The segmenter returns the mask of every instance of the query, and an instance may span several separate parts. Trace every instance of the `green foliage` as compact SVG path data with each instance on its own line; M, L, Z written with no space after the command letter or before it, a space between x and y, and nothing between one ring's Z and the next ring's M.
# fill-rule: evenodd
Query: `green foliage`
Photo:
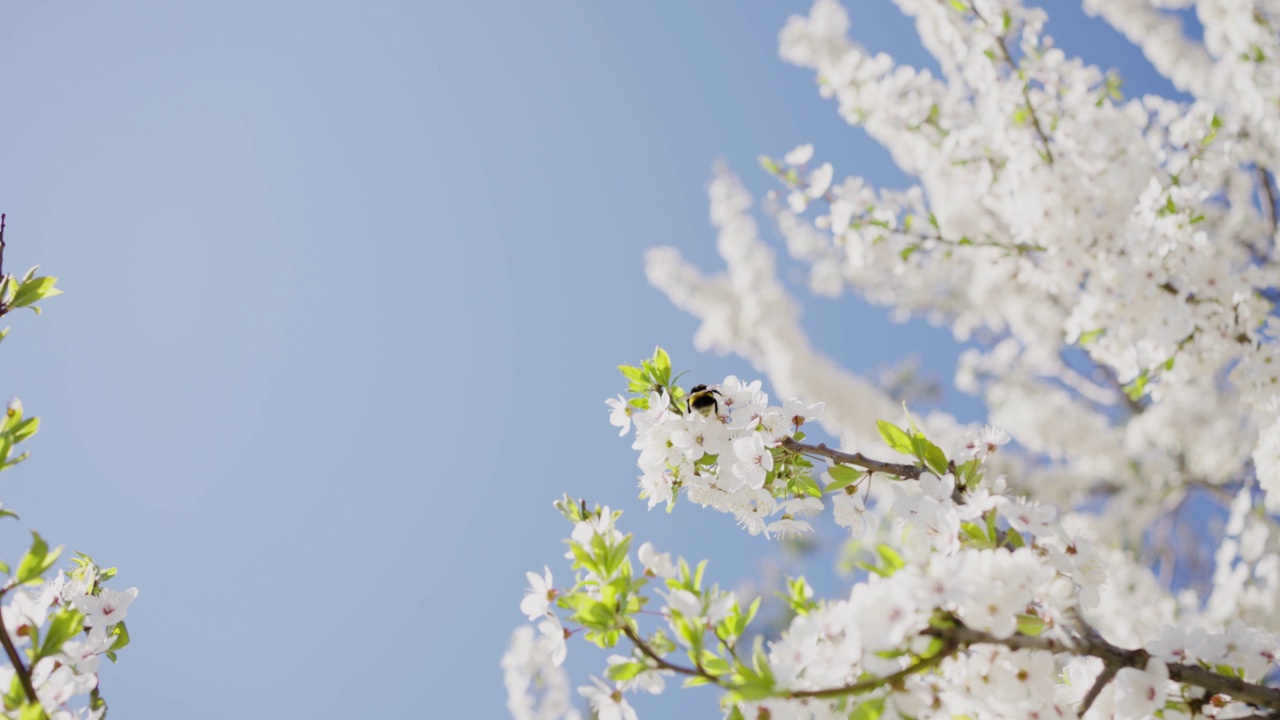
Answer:
M881 543L875 547L878 563L874 565L864 562L858 562L857 565L863 569L885 577L892 575L906 565L905 561L898 552L889 545Z
M842 490L857 483L865 474L865 473L849 466L839 465L833 465L827 471L833 480L823 490L828 493Z
M944 452L924 435L912 422L909 430L905 430L885 421L877 421L877 427L883 440L892 449L902 454L914 456L921 464L940 476L949 473L949 464Z
M786 592L778 592L777 595L783 599L795 614L805 616L818 607L817 603L812 600L813 593L812 589L803 577L786 580Z
M62 551L62 545L51 551L47 544L39 534L32 530L33 541L31 546L20 562L14 580L20 584L27 584L40 582L44 573L55 563Z
M63 644L82 631L84 627L84 614L74 608L65 606L50 618L39 650L36 655L35 660L55 654L60 651Z
M630 406L643 410L649 409L648 393L658 391L666 392L672 403L684 395L684 391L674 384L671 374L671 363L668 354L660 347L656 347L652 358L641 362L640 366L619 365L618 369L628 381L627 391L637 396L627 401Z
M858 704L849 715L849 720L877 720L884 712L885 698L876 698Z
M56 278L51 276L34 276L38 266L30 269L21 280L9 275L0 280L0 314L14 308L29 308L39 315L42 310L34 303L62 294L61 290L55 287Z

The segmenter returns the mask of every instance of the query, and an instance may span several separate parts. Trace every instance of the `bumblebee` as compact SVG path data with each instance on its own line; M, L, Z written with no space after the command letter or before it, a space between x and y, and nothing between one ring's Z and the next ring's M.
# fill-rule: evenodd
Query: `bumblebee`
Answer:
M719 416L719 405L716 396L723 396L719 391L704 384L698 384L691 389L686 402L687 411L691 412L696 411L705 417L709 417L713 413Z

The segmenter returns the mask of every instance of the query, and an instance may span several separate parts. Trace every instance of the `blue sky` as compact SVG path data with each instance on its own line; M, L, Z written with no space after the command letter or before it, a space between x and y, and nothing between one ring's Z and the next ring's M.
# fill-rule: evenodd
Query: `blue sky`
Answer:
M614 368L663 345L695 379L751 372L741 361L694 354L693 324L644 283L644 249L670 243L708 270L717 267L704 196L712 162L724 158L758 194L770 187L754 158L810 141L840 168L895 187L909 182L860 131L848 128L816 93L811 76L776 59L776 31L807 3L386 2L227 2L212 4L157 2L11 4L0 10L0 59L5 66L0 209L9 215L6 269L41 264L67 290L38 318L16 315L0 356L3 388L44 421L29 463L3 477L0 498L23 517L0 528L4 560L19 557L26 527L120 569L119 587L141 588L128 622L135 642L102 679L116 718L496 718L505 716L498 661L519 614L525 572L558 560L565 526L549 505L562 491L626 510L625 526L665 548L713 558L712 575L729 585L759 569L751 555L768 547L706 512L647 513L635 496L634 455L608 424L603 400L623 388ZM928 370L947 380L957 352L945 332L917 323L891 325L880 311L849 301L810 303L810 326L854 328L879 340L868 346L825 331L822 349L864 371L918 351ZM1124 74L1127 93L1171 90L1113 30L1064 6L1049 25L1062 47ZM928 64L909 24L887 1L851 2L856 38L905 62ZM976 421L981 409L953 396L947 406ZM571 659L579 684L598 665Z

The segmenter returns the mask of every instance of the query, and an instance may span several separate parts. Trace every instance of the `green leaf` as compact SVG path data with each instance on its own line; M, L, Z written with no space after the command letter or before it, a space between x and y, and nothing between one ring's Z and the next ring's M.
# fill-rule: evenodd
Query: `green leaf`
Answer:
M46 720L47 716L42 707L38 702L24 702L20 709L19 716L19 720Z
M619 682L632 679L648 669L648 668L643 662L632 661L613 665L607 669L606 674L610 679Z
M703 656L702 665L705 670L714 675L724 675L729 673L732 669L730 664L725 659L706 651Z
M1211 130L1201 142L1201 147L1207 147L1216 138L1218 131L1222 126L1222 121L1215 113L1211 120Z
M773 691L772 686L756 683L738 685L734 690L734 694L743 701L754 701L766 699L773 695Z
M130 636L125 624L122 620L111 628L111 634L117 637L110 650L117 651L129 645L130 641Z
M900 258L904 261L908 260L910 256L920 249L920 245L910 245L901 250L899 254Z
M7 708L14 707L18 707L26 697L20 681L16 674L13 674L8 688L4 695L4 706Z
M942 450L920 433L913 432L911 437L915 456L919 458L940 477L948 472L948 461Z
M1082 347L1086 346L1103 336L1106 332L1105 327L1087 331L1081 333L1077 341L1077 344Z
M9 304L13 307L30 307L41 300L61 294L63 292L55 287L56 277L35 277L21 283ZM37 308L31 308L38 312Z
M876 698L866 702L860 703L849 716L849 720L875 720L881 716L884 710L885 698Z
M834 465L828 469L828 473L831 477L833 481L824 488L824 492L831 492L842 489L857 482L865 474L854 468L843 465Z
M1017 617L1017 624L1018 632L1025 635L1036 636L1041 634L1047 625L1041 618L1035 615L1027 614L1019 614Z
M964 536L968 538L979 548L991 547L991 541L986 534L982 527L972 522L961 522L961 529Z
M1215 668L1218 674L1229 677L1242 678L1243 676L1243 670L1240 668L1234 667L1224 664L1217 664Z
M32 530L33 542L31 547L20 561L15 579L19 583L28 583L36 581L55 563L62 550L61 546L51 551L47 544L39 534Z
M37 659L49 656L59 652L63 644L81 631L83 627L85 617L83 613L73 608L67 608L53 616L49 623L45 633Z
M645 382L645 375L642 369L631 366L623 365L619 365L618 369L623 375L627 379L634 382L643 383Z
M812 477L807 474L802 474L794 479L794 484L797 491L812 497L819 498L823 495L823 490Z
M655 379L659 384L664 385L669 384L671 377L671 366L670 359L665 350L656 346L652 362L655 369Z
M604 575L603 571L590 553L578 543L571 541L570 546L571 552L575 559L574 568L581 567L597 575Z
M34 435L38 431L39 425L39 418L31 417L18 422L11 430L14 443L18 443L23 441Z
M1144 369L1140 375L1133 381L1124 387L1124 392L1131 400L1136 401L1140 399L1144 396L1146 387L1149 379L1148 372Z
M593 601L585 605L584 609L575 615L577 621L588 627L595 629L606 629L612 626L615 614L611 606L605 603L597 601Z
M886 544L879 544L876 548L877 555L881 558L882 568L889 570L890 575L905 566L905 561L898 552Z
M909 455L914 454L914 448L910 437L905 431L890 423L881 420L876 423L881 436L889 447L903 454Z

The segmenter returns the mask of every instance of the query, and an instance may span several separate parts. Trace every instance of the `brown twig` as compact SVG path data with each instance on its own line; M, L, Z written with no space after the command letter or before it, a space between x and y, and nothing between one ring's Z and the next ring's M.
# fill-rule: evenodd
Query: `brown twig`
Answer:
M3 257L5 248L4 233L6 217L6 214L0 212L0 277L3 277Z
M8 657L24 691L29 701L38 704L39 700L32 681L29 669L25 667L4 623L2 614L0 614L0 641ZM0 590L0 598L8 590Z
M1020 78L1022 82L1022 94L1034 128L1042 144L1047 162L1051 165L1054 161L1054 157L1050 147L1050 141L1043 129L1030 97L1030 81ZM1004 59L1011 69L1020 70L1019 66L1014 61L1005 43L1005 37L1003 33L996 35L996 41ZM989 27L995 27L973 6L971 9L982 22Z
M890 686L912 675L939 664L958 649L960 645L944 640L944 644L935 655L920 660L899 671L883 677L867 679L838 687L819 690L788 691L787 698L829 698L860 693L884 686Z
M1103 661L1104 666L1119 669L1127 668L1144 669L1152 656L1143 649L1127 650L1113 645L1100 637L1088 633L1072 645L1049 637L1017 634L1007 638L999 638L985 632L972 629L961 624L951 628L931 629L925 633L964 646L979 644L1001 645L1015 650L1030 649L1081 656L1093 656ZM1166 663L1170 679L1203 688L1213 693L1227 695L1237 700L1280 713L1280 689L1243 681L1238 678L1225 676L1196 665Z
M1270 173L1266 168L1259 166L1256 170L1258 177L1258 183L1265 195L1265 207L1270 223L1270 228L1274 236L1280 221L1278 217L1280 210L1277 206L1275 192L1272 186Z
M1082 701L1077 714L1082 717L1086 714L1106 686L1115 676L1118 673L1119 667L1110 665L1105 665L1103 669Z
M692 668L677 665L666 660L655 652L636 632L628 623L622 628L623 632L642 653L656 664L660 668L672 671L678 674L703 678L721 687L725 687L719 676L711 674L700 667Z
M928 669L948 658L959 648L958 644L944 640L943 645L936 653L896 672L882 677L868 679L831 688L824 688L820 690L796 690L784 691L783 696L794 699L805 698L829 698L852 695L896 683L907 677ZM734 686L725 684L718 675L714 675L701 668L692 668L670 662L656 653L636 632L632 626L628 625L622 628L622 633L627 636L640 652L664 670L669 670L680 675L703 678L727 690L732 690Z
M825 444L811 445L799 442L788 436L782 439L781 446L789 451L796 453L823 457L838 464L855 466L869 471L897 476L903 479L918 479L923 472L923 468L911 464L889 463L875 460L858 453L847 453L829 448Z

